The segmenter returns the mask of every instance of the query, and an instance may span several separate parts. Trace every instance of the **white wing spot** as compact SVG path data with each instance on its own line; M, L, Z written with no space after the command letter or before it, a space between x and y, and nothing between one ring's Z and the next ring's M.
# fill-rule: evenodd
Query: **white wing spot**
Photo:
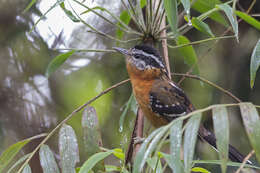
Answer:
M181 89L179 87L172 82L169 82L171 86L172 85L174 87L179 89L180 91Z

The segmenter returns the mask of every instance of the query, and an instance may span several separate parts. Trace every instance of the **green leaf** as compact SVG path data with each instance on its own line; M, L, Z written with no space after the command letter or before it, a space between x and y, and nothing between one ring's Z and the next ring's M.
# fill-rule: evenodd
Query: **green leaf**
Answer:
M132 102L131 100L131 105L130 109L136 116L138 109L138 104L135 97L134 96Z
M246 127L246 131L249 138L249 140L252 146L255 151L258 162L260 162L260 125L260 121L258 113L254 105L250 103L242 103L244 104L240 104L240 109L244 125Z
M217 4L221 4L222 2L219 0L197 0L192 6L193 9L201 13L205 13L209 11L210 10L214 9ZM222 13L220 13L216 11L216 12L211 13L209 17L213 20L225 26L226 27L228 27L228 24L226 20L221 14Z
M38 0L31 0L31 1L27 6L23 12L23 13L28 11L36 2Z
M85 14L94 10L98 10L105 11L105 8L99 6L95 6L97 7L90 8L87 10L81 13L81 15Z
M230 22L234 32L238 42L238 23L236 17L236 16L233 10L229 5L225 4L219 4L221 5L217 5L217 7L224 11L224 12L228 18Z
M70 10L66 9L64 2L63 1L60 5L60 6L67 16L74 22L80 22L80 20L75 16L73 14Z
M260 30L260 22L254 18L243 12L239 11L236 10L235 12L237 16L238 16L246 22L251 25L255 27L256 29Z
M130 173L124 166L121 171L123 173Z
M188 120L186 127L187 126L185 131L184 138L184 146L183 150L184 154L184 165L185 173L190 173L192 166L193 158L198 132L199 127L201 118L201 113L198 113L194 115Z
M134 97L133 93L132 93L126 104L124 109L120 117L119 124L119 132L122 132L123 130L123 128L125 117L129 109L133 103L131 103L135 101L135 97Z
M182 127L183 121L181 120L177 121L173 124L170 130L170 163L168 163L173 172L183 173L184 171L183 163L181 161L181 153L182 135Z
M174 35L177 35L178 23L178 13L177 4L177 0L164 0L164 6L168 22L169 22L171 29Z
M104 172L120 172L121 168L120 170L120 167L113 165L105 165L105 169L106 171Z
M48 146L48 145L43 144L45 145L42 145L39 152L40 159L40 163L44 173L58 173L60 172L57 164L55 160L54 156L52 152Z
M162 165L160 159L159 159L157 163L155 172L158 173L163 173Z
M15 172L13 171L15 167L16 167L27 159L31 154L32 153L29 153L25 155L18 159L19 160L15 162L7 172L8 173Z
M97 113L96 112L95 108L90 106L87 106L84 110L82 114L82 118L83 136L84 145L85 149L87 158L91 157L93 154L98 153L101 151L99 147L102 146L102 140L100 130ZM94 172L98 172L98 170L102 170L105 171L104 162L98 162L93 169Z
M147 163L150 168L152 168L152 170L155 170L156 168L156 164L158 160L158 156L156 154L155 156L148 158L147 159Z
M9 164L16 155L24 146L25 145L31 140L28 139L26 140L24 140L16 143L12 145L4 151L3 152L0 157L0 172L3 172L4 168Z
M214 108L213 109L213 117L214 129L216 137L216 141L218 152L219 158L222 162L221 167L222 172L225 173L226 171L227 166L226 164L228 160L229 146L229 126L228 121L229 123L228 116L228 115L226 107L216 107Z
M60 67L70 56L76 52L77 51L73 50L65 53L63 53L57 56L49 63L47 68L46 71L45 76L48 77Z
M116 148L115 150L114 148L114 152L113 155L123 161L125 159L125 155L122 149L120 148Z
M24 168L22 172L23 173L31 173L32 172L30 167L28 163Z
M16 155L24 146L25 145L32 140L37 139L43 137L47 135L45 132L44 134L40 134L23 140L16 143L7 148L5 151L3 151L0 157L0 172L2 172L5 167L9 164ZM18 165L19 163L20 160L22 160L22 158L17 161L18 163L16 163L9 169L13 169L14 165Z
M188 16L190 13L190 0L181 0L181 2L183 5L185 11Z
M206 169L199 167L194 167L193 169L192 167L192 172L206 173L210 173L211 172Z
M94 154L100 152L100 151L99 147L102 145L102 141L100 131L98 119L96 111L94 107L88 106L84 109L84 110L82 114L82 121L83 134L83 138L86 154L87 157L89 157ZM98 166L102 166L104 169L104 166L100 165ZM102 168L100 167L99 167L100 169Z
M210 28L207 24L195 17L193 17L191 21L193 26L198 30L201 32L206 34L211 37L215 37Z
M139 173L141 172L143 167L145 163L149 153L146 152L147 151L147 147L150 142L154 137L160 133L160 131L162 128L162 127L155 130L145 139L140 148L137 154L136 155L134 162L133 169L133 173ZM149 152L152 152L150 149ZM144 154L146 153L146 155Z
M146 6L147 2L146 0L140 0L140 7L143 8Z
M120 15L120 20L127 25L128 25L131 19L131 17L128 12L127 10L123 11L122 11ZM124 32L119 28L118 28L116 32L116 36L118 39L122 39L123 37ZM119 21L118 24L119 26L123 26Z
M64 124L61 128L59 132L59 148L61 167L62 173L75 173L75 166L78 161L79 163L79 155L77 139L74 131L72 127L68 125Z
M251 56L250 69L250 84L251 88L253 88L256 76L256 73L259 67L260 63L260 39L259 39L255 47Z
M100 161L103 160L114 152L113 150L109 150L109 151L97 153L93 155L86 161L85 162L81 168L80 169L79 173L89 173L94 166Z
M217 165L221 165L222 163L222 161L218 160L195 160L194 159L193 164L202 164L211 165L209 164ZM227 164L229 166L235 167L239 167L243 164L241 163L228 161ZM248 164L243 165L245 166L243 167L248 168L260 169L260 167Z
M186 47L182 47L178 49L183 57L184 57L184 62L190 67L194 67L193 70L193 71L195 74L199 74L199 71L197 63L197 56L195 51L193 47L191 46L184 46ZM187 37L183 36L179 36L177 41L177 45L181 45L190 43L190 42Z
M159 132L153 137L149 145L145 151L143 157L143 158L140 169L139 168L139 173L141 169L142 171L142 167L143 167L145 162L152 152L154 152L156 148L157 147L159 142L161 142L161 141L165 134L168 130L168 127L166 126L159 128Z

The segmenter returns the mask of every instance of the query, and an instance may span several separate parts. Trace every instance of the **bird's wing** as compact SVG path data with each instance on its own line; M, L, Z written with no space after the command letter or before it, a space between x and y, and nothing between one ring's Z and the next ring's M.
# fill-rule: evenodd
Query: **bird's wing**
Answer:
M153 111L161 116L165 117L168 121L172 121L176 117L184 115L191 111L192 106L186 95L184 93L177 85L172 82L171 81L167 82L160 80L156 80L154 83L152 88L150 92L150 105Z

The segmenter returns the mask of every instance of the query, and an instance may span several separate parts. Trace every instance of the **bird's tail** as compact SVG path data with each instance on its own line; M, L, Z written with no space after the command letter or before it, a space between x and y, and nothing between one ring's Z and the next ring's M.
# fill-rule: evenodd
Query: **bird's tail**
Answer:
M201 125L199 130L199 134L200 138L202 138L204 140L216 149L217 149L216 144L216 138L214 134L208 130L202 125ZM229 145L229 159L234 162L238 162L242 163L245 157L235 148L231 145ZM248 160L247 163L249 164L253 164Z

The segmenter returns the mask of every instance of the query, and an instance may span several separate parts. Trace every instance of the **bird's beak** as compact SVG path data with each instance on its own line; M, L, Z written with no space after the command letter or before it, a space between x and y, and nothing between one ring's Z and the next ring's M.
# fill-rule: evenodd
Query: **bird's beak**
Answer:
M129 55L129 50L122 48L117 47L113 47L113 49L120 53L124 55Z

